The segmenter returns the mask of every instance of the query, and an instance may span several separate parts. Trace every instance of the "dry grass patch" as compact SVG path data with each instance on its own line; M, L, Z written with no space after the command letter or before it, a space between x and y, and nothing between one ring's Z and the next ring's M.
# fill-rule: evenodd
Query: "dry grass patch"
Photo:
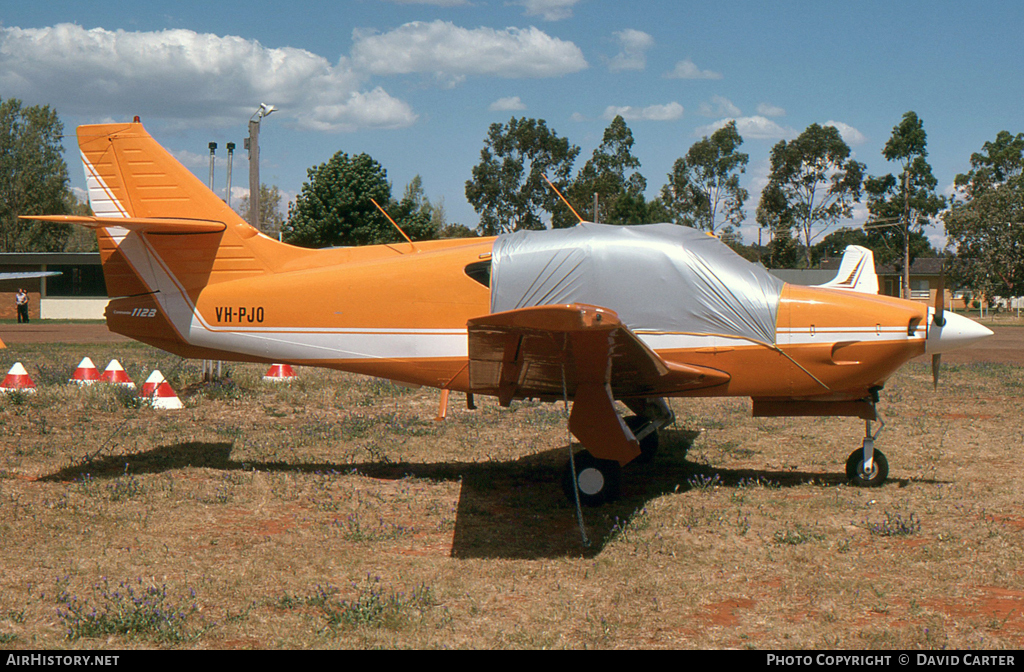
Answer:
M264 384L261 365L230 365L221 384L199 385L199 366L134 343L103 346L26 345L0 352L0 368L22 360L41 385L38 394L0 399L0 643L13 648L195 647L200 648L490 648L748 647L753 648L1016 648L1024 644L1024 502L1020 493L1024 369L1010 365L970 364L946 367L939 392L932 391L929 367L911 364L882 393L887 425L877 444L889 457L891 483L866 491L844 484L843 463L862 438L863 426L850 419L751 419L748 399L673 400L678 421L663 433L663 448L653 463L626 469L620 502L583 512L591 546L583 546L574 513L558 487L568 441L561 406L521 403L506 410L487 400L468 412L455 394L447 422L436 423L438 391L397 387L381 381L303 367L295 384ZM165 413L131 403L131 397L105 386L78 389L63 382L85 354L101 366L116 356L138 383L153 368L160 368L184 398L185 410Z

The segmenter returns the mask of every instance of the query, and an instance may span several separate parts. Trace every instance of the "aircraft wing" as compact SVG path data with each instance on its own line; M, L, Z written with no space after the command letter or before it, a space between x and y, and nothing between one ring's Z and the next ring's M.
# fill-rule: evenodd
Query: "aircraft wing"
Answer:
M660 396L681 391L721 385L730 379L729 374L710 368L666 361L647 346L611 310L586 304L570 304L529 307L473 319L468 322L469 382L472 393L497 395L500 403L506 406L515 398L562 398L563 393L573 399L580 384L608 384L614 398Z

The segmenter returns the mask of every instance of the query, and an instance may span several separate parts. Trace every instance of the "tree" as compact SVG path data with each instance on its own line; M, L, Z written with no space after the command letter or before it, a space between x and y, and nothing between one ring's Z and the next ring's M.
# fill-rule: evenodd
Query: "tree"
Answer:
M739 186L739 175L744 173L749 157L737 149L744 142L737 130L735 121L730 121L727 125L692 145L685 157L677 159L661 192L661 198L672 214L674 222L717 234L720 228L728 235L740 225L744 217L742 207L748 196L747 190Z
M972 170L956 177L956 184L963 198L955 198L943 216L948 239L955 251L950 270L955 282L990 295L1016 296L1024 293L1024 165L1024 134L1012 135L1006 131L1001 131L994 142L986 142L982 152L971 156Z
M281 194L277 185L270 187L261 183L260 188L259 207L260 211L259 224L262 231L276 237L283 227L285 220L281 210ZM238 202L237 211L246 222L251 221L250 214L250 198L246 195Z
M386 208L391 202L391 189L382 166L365 153L350 157L345 152L337 152L330 160L307 171L308 177L294 203L290 206L283 240L296 245L315 248L331 246L379 244L404 240L373 203L371 198Z
M78 200L70 193L67 167L62 155L63 126L54 110L47 106L23 107L19 99L0 100L0 252L62 251L71 232L70 225L19 220L20 215L69 214Z
M560 202L541 175L545 175L563 191L568 182L574 161L581 150L548 128L544 120L512 117L507 124L494 123L490 126L479 164L472 169L472 179L466 182L465 192L467 199L481 216L480 227L484 236L524 229L544 229L543 213L554 213Z
M852 217L852 205L860 199L865 165L849 158L851 151L835 127L812 124L799 136L790 142L782 141L775 145L770 156L769 183L763 192L758 210L758 221L762 226L773 228L773 239L782 239L780 227L795 227L803 237L805 248L805 263L811 266L811 246L815 238L841 219Z
M995 141L983 143L983 153L974 153L971 157L972 168L968 173L957 175L955 179L955 186L964 192L966 197L970 198L1003 184L1024 172L1024 133L1019 133L1015 136L1004 130L998 133Z
M948 239L956 251L950 267L951 276L959 285L981 291L987 295L1015 296L1024 294L1024 206L1024 175L1015 175L999 186L987 189L968 201L955 203L943 216Z
M566 196L582 216L589 211L593 221L612 224L637 224L646 222L647 206L644 196L647 181L636 169L640 167L640 162L632 153L634 138L623 117L618 114L604 132L602 142L566 191ZM557 211L553 221L555 227L573 226L578 222L564 207ZM595 194L598 202L598 212L592 211Z
M910 266L916 255L913 243L915 233L923 238L923 229L945 206L945 199L934 192L937 182L927 161L927 136L923 128L923 123L913 111L908 111L896 127L881 153L889 161L898 161L903 169L898 178L890 174L880 177L869 177L864 184L868 197L868 209L875 221L885 222L874 230L875 236L888 250L898 245L901 252L898 265L902 267L902 296L910 297L909 276Z

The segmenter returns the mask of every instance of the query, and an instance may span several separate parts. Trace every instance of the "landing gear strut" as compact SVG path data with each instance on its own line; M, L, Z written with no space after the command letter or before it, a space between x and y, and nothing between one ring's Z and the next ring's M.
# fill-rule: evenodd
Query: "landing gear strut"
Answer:
M865 420L865 435L862 448L854 451L849 457L846 464L846 475L853 485L860 487L879 487L884 483L888 475L888 464L885 455L880 451L874 449L874 443L886 423L879 418L879 429L872 434L872 424L871 420Z
M614 500L619 494L622 460L605 459L597 458L586 449L575 455L566 465L563 476L563 489L569 501L575 503L578 490L580 504L587 506L597 506ZM639 444L640 454L632 460L638 463L650 463L658 448L658 430L674 421L674 414L662 398L627 400L626 405L636 414L621 419Z

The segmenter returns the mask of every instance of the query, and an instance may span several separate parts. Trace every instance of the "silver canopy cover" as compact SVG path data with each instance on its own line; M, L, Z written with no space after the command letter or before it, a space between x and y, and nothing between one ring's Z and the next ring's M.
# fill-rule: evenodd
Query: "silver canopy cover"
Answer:
M628 327L637 333L668 333L720 335L775 345L777 308L784 283L770 274L763 266L745 260L716 238L689 227L667 223L635 226L621 226L583 223L571 228L535 231L522 231L499 236L493 246L491 276L491 312L496 313L532 306L578 303L591 304L614 310Z

